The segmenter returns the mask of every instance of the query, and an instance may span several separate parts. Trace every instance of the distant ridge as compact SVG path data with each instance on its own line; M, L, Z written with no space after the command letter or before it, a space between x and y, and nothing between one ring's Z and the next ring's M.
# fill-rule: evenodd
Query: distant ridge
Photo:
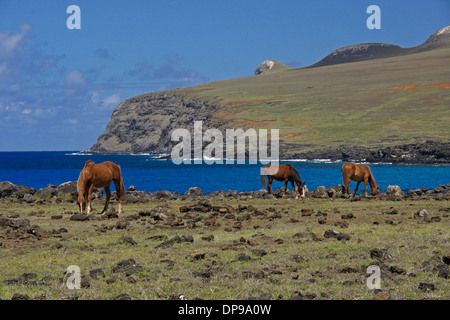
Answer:
M384 58L421 52L428 50L436 49L442 47L450 46L450 26L446 26L438 30L429 37L425 43L416 47L407 48L403 48L397 45L385 43L361 43L343 47L335 50L318 62L308 67L310 68L330 65L375 59Z

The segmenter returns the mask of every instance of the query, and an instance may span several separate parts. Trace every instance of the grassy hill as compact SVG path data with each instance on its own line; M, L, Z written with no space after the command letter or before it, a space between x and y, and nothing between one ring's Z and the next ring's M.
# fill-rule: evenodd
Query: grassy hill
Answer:
M194 87L140 95L126 100L117 107L105 131L94 146L86 151L96 153L171 153L171 132L176 128L192 128L194 120L204 120L203 128L232 128L279 129L280 139L280 155L283 160L292 157L299 158L366 159L373 161L439 164L450 163L450 25L434 33L420 46L408 48L387 44L359 44L337 49L316 64L303 68L290 68L277 61L264 61L255 71L254 76L205 83Z
M374 149L391 145L414 143L421 143L427 140L449 141L450 133L450 94L450 47L447 47L409 55L311 68L293 68L247 77L206 83L192 88L174 90L194 97L211 101L222 105L215 117L227 122L228 127L278 128L284 145L290 145L290 152L305 152L323 147L335 147L341 145L351 145L367 147Z

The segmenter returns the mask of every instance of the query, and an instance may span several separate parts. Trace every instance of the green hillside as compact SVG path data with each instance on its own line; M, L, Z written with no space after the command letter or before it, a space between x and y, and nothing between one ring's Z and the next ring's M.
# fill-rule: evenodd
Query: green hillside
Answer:
M358 145L375 149L382 146L424 142L428 140L449 141L450 133L450 47L413 54L387 58L312 68L293 68L247 77L206 83L192 88L171 90L197 98L205 99L223 105L215 117L226 122L227 127L279 128L282 144L291 146L291 152L305 152L323 147L335 147L341 145Z

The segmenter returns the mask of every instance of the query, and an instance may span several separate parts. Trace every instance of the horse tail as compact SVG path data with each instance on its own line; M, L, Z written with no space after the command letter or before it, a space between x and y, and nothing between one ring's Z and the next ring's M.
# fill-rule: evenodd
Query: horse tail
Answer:
M291 165L290 164L286 164L286 166L290 167L292 176L295 182L299 183L297 184L302 184L302 181L299 173L296 168L295 168Z
M266 173L264 168L261 168L260 174L261 182L264 189L266 186Z
M121 171L121 169L120 165L118 165L119 175L119 190L116 190L118 194L118 196L123 197L125 194L125 189L124 185L123 178Z

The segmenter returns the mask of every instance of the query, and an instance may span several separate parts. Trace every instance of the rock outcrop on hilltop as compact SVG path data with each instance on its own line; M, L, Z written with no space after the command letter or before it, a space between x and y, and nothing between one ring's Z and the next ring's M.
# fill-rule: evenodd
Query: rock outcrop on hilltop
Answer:
M439 47L443 46L450 45L450 25L440 29L431 35L424 44L419 47L428 48Z
M289 68L289 67L278 61L272 60L266 60L263 62L255 69L254 74L257 75L264 73L268 71L275 70L281 70Z

